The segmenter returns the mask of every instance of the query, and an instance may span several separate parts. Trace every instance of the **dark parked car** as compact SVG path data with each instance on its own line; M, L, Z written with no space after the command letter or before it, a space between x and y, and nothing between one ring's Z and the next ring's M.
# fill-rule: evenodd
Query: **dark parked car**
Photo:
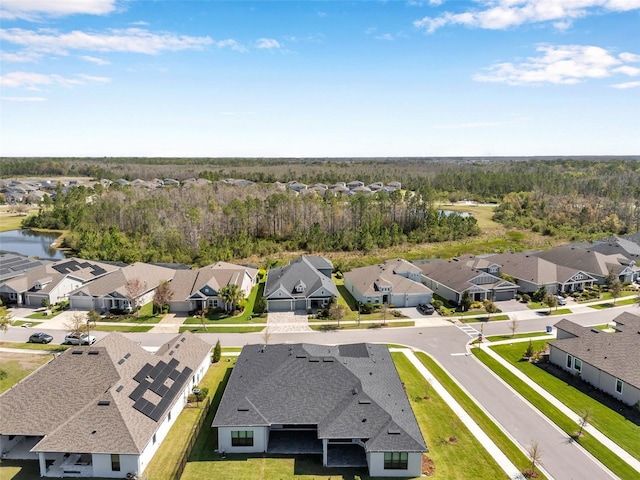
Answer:
M432 304L428 303L430 304L420 304L417 308L420 313L428 315L432 315L435 311L435 309Z
M46 344L50 343L53 339L54 338L50 335L43 332L36 332L31 335L28 340L28 343L39 343Z

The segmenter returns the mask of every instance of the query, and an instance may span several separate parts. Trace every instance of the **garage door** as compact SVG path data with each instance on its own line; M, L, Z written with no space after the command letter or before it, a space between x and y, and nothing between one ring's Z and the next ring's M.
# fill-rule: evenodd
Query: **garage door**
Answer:
M298 310L306 310L306 300L304 299L297 299L295 302L295 309Z
M268 303L268 312L276 312L291 311L291 300L269 300Z
M502 291L496 292L496 293L495 297L496 301L506 300L510 300L515 298L515 291L511 290L507 290L509 291Z
M70 309L86 310L90 310L92 307L92 297L88 296L72 296L70 299Z

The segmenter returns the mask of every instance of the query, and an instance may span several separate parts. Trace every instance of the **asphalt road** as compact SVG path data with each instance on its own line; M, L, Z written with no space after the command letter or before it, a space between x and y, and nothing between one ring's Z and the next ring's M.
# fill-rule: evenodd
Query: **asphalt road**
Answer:
M524 450L535 440L542 450L541 464L551 477L559 480L586 479L595 480L617 478L577 444L540 414L525 400L507 386L471 355L465 355L467 342L472 338L454 325L434 327L377 329L372 329L280 334L271 334L268 343L299 342L333 344L364 342L379 342L403 344L429 353L457 380L508 433ZM607 323L624 310L639 313L638 308L632 306L568 315L571 320L584 325L593 325ZM263 334L202 334L202 338L214 345L219 338L223 346L238 346L264 342ZM159 346L176 335L155 333L125 333L128 337L147 347ZM519 321L517 332L539 331L559 320L543 317ZM484 335L511 334L511 321L485 323ZM10 341L25 341L31 330L12 327L0 339ZM58 330L43 330L54 336L54 344L63 341L65 332ZM99 339L109 332L91 332Z

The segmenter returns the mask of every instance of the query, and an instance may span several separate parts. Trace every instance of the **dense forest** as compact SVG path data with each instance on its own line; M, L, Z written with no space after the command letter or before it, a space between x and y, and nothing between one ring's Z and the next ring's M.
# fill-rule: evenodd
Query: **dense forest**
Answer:
M438 203L462 200L497 203L494 220L505 226L569 240L586 240L609 235L640 231L640 162L639 157L545 158L541 159L511 158L283 159L160 159L148 158L62 159L0 159L0 177L39 176L87 176L97 179L205 178L215 183L203 187L153 189L114 186L60 190L53 204L44 208L24 226L70 230L65 243L80 256L97 259L158 261L203 264L222 259L244 258L253 254L264 257L282 251L332 252L339 251L368 251L410 243L415 244L467 238L480 233L475 219L440 213ZM274 183L296 180L308 184L358 180L365 183L401 181L404 190L387 194L340 196L301 195L276 189ZM227 178L243 178L257 183L248 187L235 187L215 182Z
M60 187L52 204L43 206L38 215L28 218L24 227L70 230L64 244L83 258L109 260L159 262L177 262L204 265L220 260L229 260L257 255L263 257L282 251L369 251L410 242L419 243L458 239L479 234L476 218L440 212L430 204L429 192L417 192L407 195L400 191L390 194L335 196L298 195L294 192L256 184L250 187L220 185L185 188L152 189L114 186L106 190L97 184L94 188L76 187L63 192Z

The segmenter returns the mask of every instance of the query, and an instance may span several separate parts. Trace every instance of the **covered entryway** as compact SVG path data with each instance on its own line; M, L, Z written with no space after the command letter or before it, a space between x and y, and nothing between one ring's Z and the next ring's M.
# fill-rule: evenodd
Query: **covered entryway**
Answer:
M327 448L327 467L368 467L366 454L364 447L356 443L346 443L329 440Z

